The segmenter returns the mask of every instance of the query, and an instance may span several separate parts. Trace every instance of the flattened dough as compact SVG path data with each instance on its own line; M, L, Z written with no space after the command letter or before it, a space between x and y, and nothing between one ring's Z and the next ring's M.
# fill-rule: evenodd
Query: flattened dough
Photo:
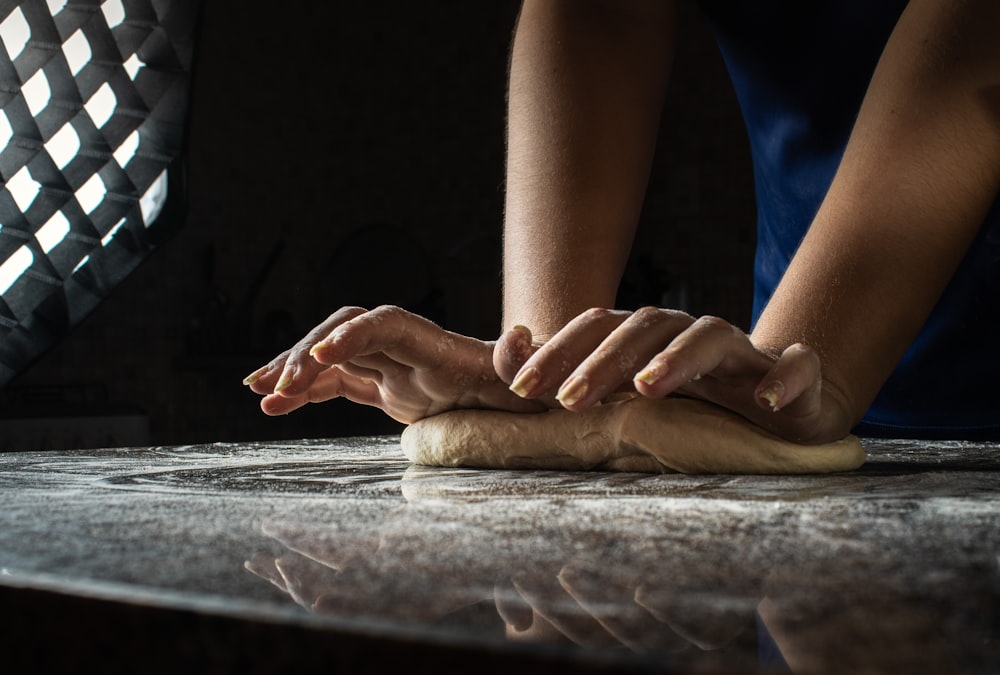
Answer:
M654 473L800 474L845 471L861 466L866 457L858 439L851 435L835 442L819 445L801 445L778 438L737 415L709 403L682 398L650 399L638 397L577 412L555 410L534 415L483 410L452 411L415 422L402 431L401 444L405 455L416 464L452 467L630 471Z

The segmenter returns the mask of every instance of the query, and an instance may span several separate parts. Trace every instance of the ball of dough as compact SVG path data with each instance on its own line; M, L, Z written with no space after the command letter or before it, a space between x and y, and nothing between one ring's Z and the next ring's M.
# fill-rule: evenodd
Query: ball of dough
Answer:
M535 414L482 410L455 410L421 420L405 428L400 441L405 455L416 464L506 469L599 470L663 473L792 474L837 472L858 468L866 459L860 441L853 434L834 442L817 445L797 444L775 436L738 415L707 402L681 398L651 399L637 397L576 412L556 410Z

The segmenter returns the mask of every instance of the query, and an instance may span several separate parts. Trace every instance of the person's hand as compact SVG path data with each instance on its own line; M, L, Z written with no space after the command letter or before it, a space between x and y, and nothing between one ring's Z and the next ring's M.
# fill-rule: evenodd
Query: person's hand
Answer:
M645 307L635 312L595 309L579 315L543 345L532 345L530 331L520 326L505 333L496 344L494 366L499 376L511 385L511 390L529 401L552 395L566 409L578 411L592 407L616 392L629 391L654 399L673 394L692 396L720 405L791 441L817 443L835 440L847 434L852 424L838 390L823 379L819 355L804 344L794 344L774 355L758 349L747 334L721 319L709 316L697 319L683 312Z
M261 408L268 415L286 414L306 404L344 397L355 402L378 407L396 420L407 424L447 410L459 408L490 408L523 412L534 412L544 408L540 403L519 398L497 376L491 364L493 344L444 330L433 322L396 307L384 306L370 311L356 307L341 308L311 331L295 345L243 380L254 392L262 395Z

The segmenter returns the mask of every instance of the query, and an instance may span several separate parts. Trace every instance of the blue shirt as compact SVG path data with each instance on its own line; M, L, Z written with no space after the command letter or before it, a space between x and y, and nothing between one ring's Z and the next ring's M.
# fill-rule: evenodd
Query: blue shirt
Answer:
M758 216L758 236L755 260L754 322L758 319L810 224L832 180L877 61L907 1L901 0L776 0L753 2L734 0L703 0L701 5L714 30L745 118L752 153ZM916 340L883 387L855 432L864 435L921 438L1000 439L1000 202L998 198L958 270Z

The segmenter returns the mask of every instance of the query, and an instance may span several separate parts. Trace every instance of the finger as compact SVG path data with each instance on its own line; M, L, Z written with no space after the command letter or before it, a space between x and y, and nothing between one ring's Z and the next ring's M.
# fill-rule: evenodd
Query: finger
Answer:
M345 373L355 378L380 384L385 380L401 377L411 370L382 355L373 355L366 357L359 357L353 360L339 364L336 368Z
M544 619L544 623L552 626L568 639L582 646L610 646L618 644L615 639L562 588L557 578L538 573L517 574L511 581L519 594L532 608L538 624L537 617Z
M748 620L752 615L756 597L727 588L726 602L706 603L701 595L686 593L657 583L652 585L641 585L636 589L635 600L659 621L665 624L676 635L703 650L717 650L728 644L747 628Z
M533 337L531 331L526 327L518 325L504 333L495 344L493 354L493 363L495 371L502 381L509 385L513 382L518 373L528 359L533 355L537 348L532 342Z
M289 593L296 603L309 610L313 610L317 599L323 595L329 588L337 586L337 572L326 566L295 553L290 552L276 559L275 565L281 576Z
M757 351L740 329L717 317L706 316L700 318L670 343L667 348L652 358L645 368L635 376L635 388L643 395L656 398L662 397L709 374L716 380L727 381L737 384L743 381L757 382L770 368L773 362L765 355Z
M602 309L591 309L573 319L551 339L542 346L524 364L513 379L510 390L524 398L536 398L559 387L576 367L593 352L608 335L628 319L630 312Z
M533 612L531 607L520 595L509 579L496 583L494 587L494 601L498 614L507 626L517 632L523 632L529 629L533 622Z
M319 343L328 337L332 331L345 322L367 310L357 307L345 307L332 314L328 318L313 329L290 349L275 359L263 369L257 371L246 378L254 391L263 394L275 393L297 398L306 392L320 372L326 370L326 364L319 363L310 355L310 351Z
M276 560L273 554L261 551L253 554L250 559L244 562L244 568L259 577L268 581L282 591L288 592L287 586L276 565Z
M370 531L348 532L335 532L322 528L308 527L295 522L269 519L262 525L263 532L292 551L338 571L357 566L374 556L378 547L378 537Z
M275 384L276 384L284 368L285 362L291 350L286 350L277 356L264 366L256 370L245 378L242 383L256 393L261 394L268 394L273 393Z
M315 379L307 391L296 396L290 396L280 393L266 395L260 402L261 409L266 414L272 416L285 415L309 403L318 403L341 397L366 405L378 406L381 402L381 394L375 381L362 377L356 377L344 372L339 368L327 368Z
M566 566L560 573L559 581L569 594L614 637L631 650L640 653L665 650L676 651L686 648L689 643L665 626L643 607L635 602L635 589L633 585L614 578L605 570L598 572Z
M382 306L357 316L339 326L325 339L314 345L311 351L313 360L324 365L338 364L355 360L359 357L382 353L400 364L416 368L432 367L454 357L456 350L473 340L445 330L429 320L394 306Z
M682 312L651 307L647 307L636 311L609 335L599 345L573 372L562 384L556 397L565 408L573 410L582 410L597 403L626 383L630 384L637 371L648 363L649 359L694 322L692 317Z
M800 342L787 347L773 366L761 380L755 392L755 396L759 406L777 412L793 404L807 413L821 404L821 362L817 352Z

